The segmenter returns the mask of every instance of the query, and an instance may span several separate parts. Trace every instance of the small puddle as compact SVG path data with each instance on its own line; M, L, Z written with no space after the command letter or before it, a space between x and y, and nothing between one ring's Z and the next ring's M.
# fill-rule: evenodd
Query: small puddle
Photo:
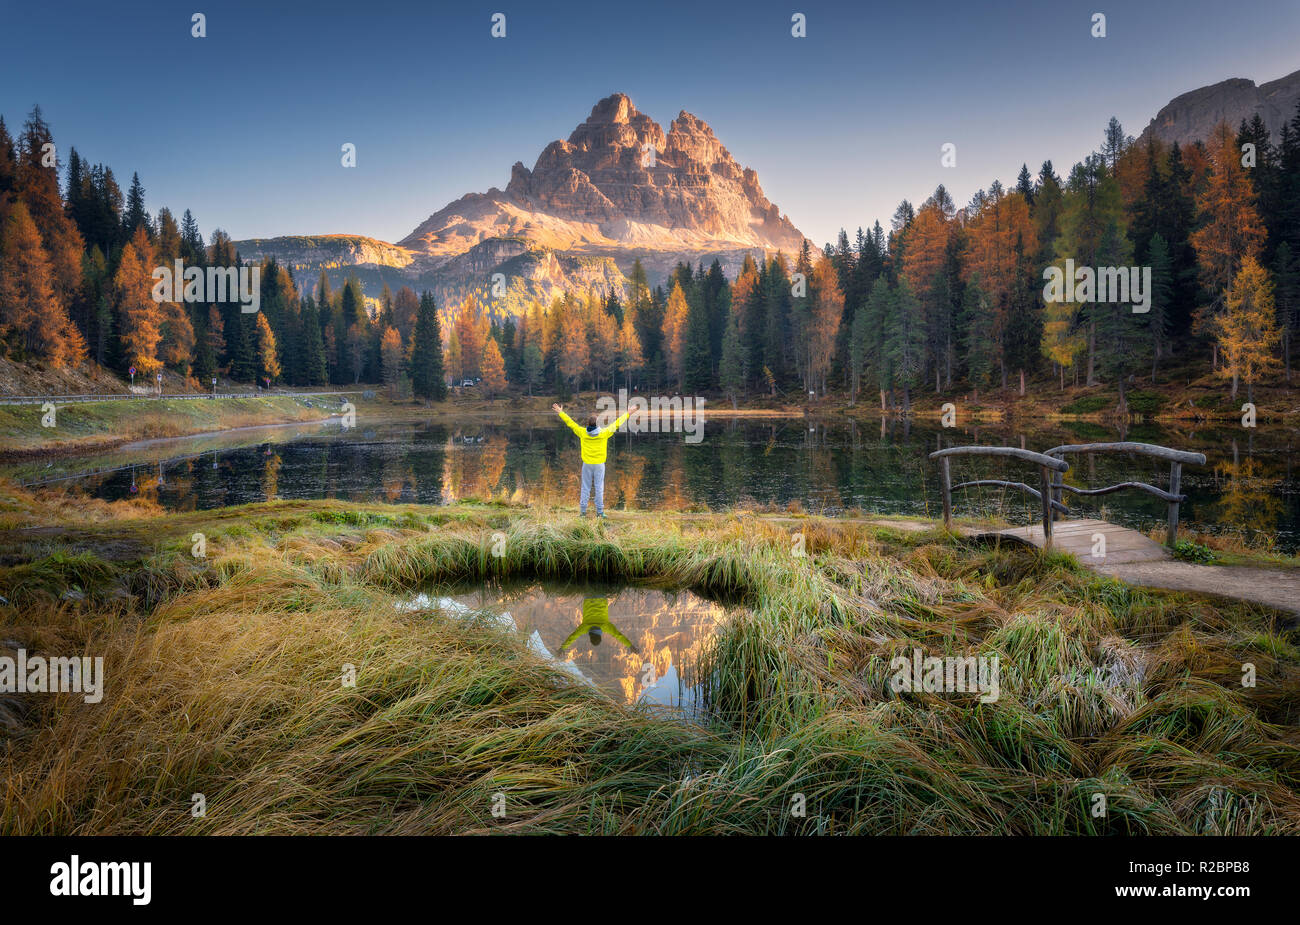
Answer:
M418 595L404 606L411 609L434 608L457 615L480 611L493 615L503 626L526 636L530 648L579 680L593 685L620 702L671 708L694 716L701 706L697 667L703 648L730 612L724 605L688 592L617 586L581 585L554 586L535 582L530 584L481 586L473 590L455 588Z

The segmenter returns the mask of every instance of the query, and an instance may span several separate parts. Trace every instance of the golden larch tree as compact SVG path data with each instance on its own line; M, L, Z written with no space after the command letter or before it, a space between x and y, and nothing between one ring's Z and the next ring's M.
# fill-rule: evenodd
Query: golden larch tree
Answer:
M1236 397L1239 380L1247 384L1249 398L1253 401L1253 386L1265 376L1281 368L1275 352L1280 340L1280 331L1276 325L1273 284L1266 269L1253 257L1248 256L1243 260L1241 268L1225 298L1225 310L1215 319L1216 337L1222 362L1218 375L1232 380L1232 398Z
M274 334L265 314L259 312L256 316L256 345L259 370L259 378L273 382L280 376L281 370L277 356L277 347Z
M400 377L404 351L400 332L396 327L390 326L384 330L380 340L380 349L381 371L383 382L391 389L395 388Z
M664 344L668 377L680 387L683 377L683 365L689 306L679 280L674 285L669 297L664 318Z
M72 323L58 298L52 266L42 244L39 232L23 202L18 199L8 210L0 227L0 337L23 357L44 360L57 367L79 364L85 357L85 345L80 333Z
M809 351L808 377L810 388L819 389L824 394L826 390L826 380L835 350L836 339L844 309L844 297L839 285L838 274L831 259L824 256L814 266L811 284L812 296L810 327L808 339Z
M113 293L122 327L120 332L126 360L144 376L150 376L162 366L157 357L159 344L162 338L160 304L153 299L153 280L146 264L152 264L152 250L145 239L143 255L137 245L143 229L139 229L135 238L124 246L118 268L113 280Z
M1196 199L1196 208L1202 226L1190 234L1190 242L1196 254L1202 283L1217 299L1231 287L1245 259L1259 257L1266 239L1266 230L1256 207L1256 196L1252 181L1242 163L1234 132L1226 123L1220 123L1213 131L1208 144L1210 171L1204 187ZM1220 302L1201 307L1196 313L1195 331L1216 332L1215 319Z
M488 336L482 357L481 366L482 387L491 398L505 391L507 386L503 357L495 337Z

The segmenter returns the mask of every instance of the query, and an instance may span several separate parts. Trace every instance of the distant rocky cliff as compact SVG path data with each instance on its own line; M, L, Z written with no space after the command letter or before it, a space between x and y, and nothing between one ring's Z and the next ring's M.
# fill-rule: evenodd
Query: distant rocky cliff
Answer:
M1295 117L1297 103L1300 99L1300 70L1282 78L1259 85L1248 79L1234 78L1182 94L1163 107L1143 132L1142 140L1152 135L1168 143L1176 142L1181 145L1207 138L1215 125L1226 120L1235 130L1244 118L1249 120L1255 113L1259 114L1276 141L1283 124Z

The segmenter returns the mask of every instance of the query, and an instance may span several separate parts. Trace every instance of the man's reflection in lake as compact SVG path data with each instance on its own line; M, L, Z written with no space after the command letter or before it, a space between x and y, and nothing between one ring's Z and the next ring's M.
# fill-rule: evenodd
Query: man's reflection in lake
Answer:
M561 653L576 641L585 631L593 647L600 644L604 634L608 633L633 652L639 653L635 645L609 620L609 599L605 597L588 597L583 600L581 608L582 619L580 624L560 646Z

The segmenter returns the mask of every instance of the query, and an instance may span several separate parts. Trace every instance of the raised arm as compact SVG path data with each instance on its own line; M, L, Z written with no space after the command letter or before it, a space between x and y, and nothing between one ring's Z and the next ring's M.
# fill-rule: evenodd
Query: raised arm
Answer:
M630 411L627 411L610 425L602 430L600 435L602 436L610 434L618 430L618 429L623 423L627 421L630 416Z
M580 438L585 436L585 431L564 412L561 405L553 403L552 408L574 433Z
M591 624L582 622L564 641L556 652L561 652L575 642L583 632L591 628Z
M637 647L611 622L606 621L605 626L616 639L633 652L639 655L640 653Z

